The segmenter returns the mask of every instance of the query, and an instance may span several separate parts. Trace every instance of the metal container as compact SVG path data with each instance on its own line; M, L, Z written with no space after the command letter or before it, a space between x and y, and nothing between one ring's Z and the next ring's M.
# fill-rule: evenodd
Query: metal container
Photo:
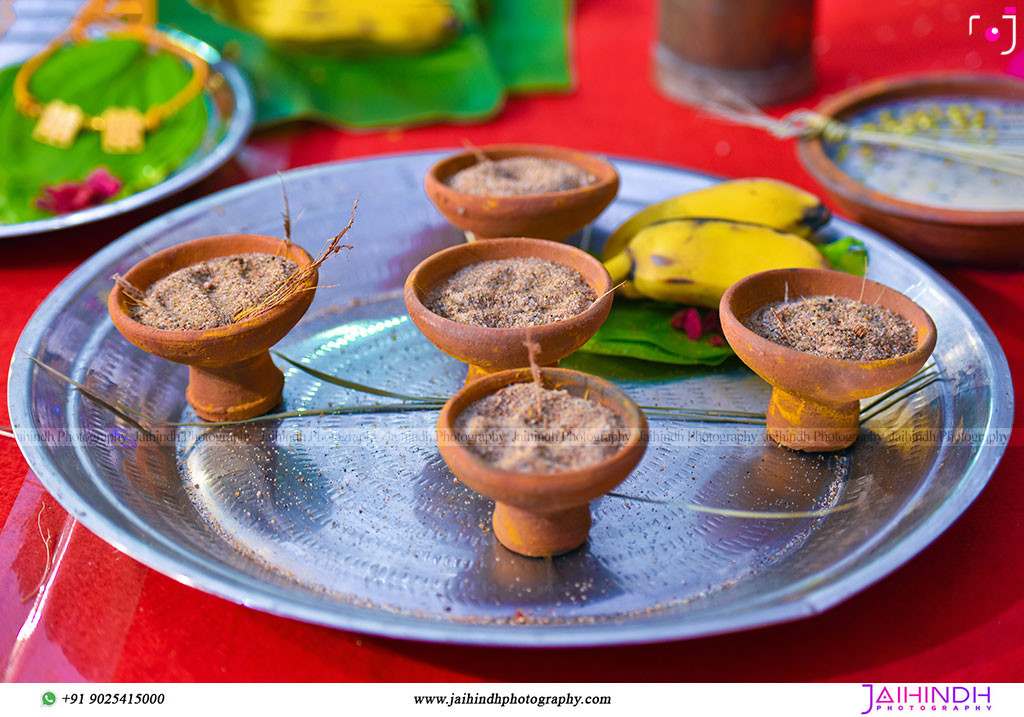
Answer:
M865 422L858 443L843 453L807 456L765 441L764 426L649 420L650 448L617 492L593 502L593 525L586 545L558 559L538 560L514 555L496 543L489 521L493 504L453 478L436 446L437 411L306 417L208 429L166 426L149 436L32 363L27 354L152 421L194 421L183 395L189 370L134 348L115 329L105 309L112 276L156 251L199 236L237 232L281 234L281 181L271 176L193 202L131 232L92 257L55 289L28 323L14 353L8 389L10 414L20 447L49 492L90 530L140 561L190 585L257 609L326 625L396 637L491 645L594 645L679 639L789 620L826 610L903 565L951 525L983 488L1003 453L1013 417L1013 393L1004 352L977 312L948 282L907 252L857 225L835 219L835 230L867 243L872 277L908 295L934 316L939 338L932 360L945 377ZM299 363L336 376L410 395L448 397L464 384L465 365L434 348L410 321L400 293L406 276L424 257L464 239L433 207L421 190L423 174L442 154L432 153L321 165L284 174L292 207L306 209L294 222L293 239L313 254L346 222L352 199L361 195L356 223L347 238L355 249L321 266L321 289L303 319L276 348ZM715 368L670 366L576 353L561 364L610 379L638 403L764 411L770 388L736 360ZM595 246L638 208L714 181L683 170L616 160L623 190L588 234ZM286 409L373 404L381 399L323 382L282 362Z

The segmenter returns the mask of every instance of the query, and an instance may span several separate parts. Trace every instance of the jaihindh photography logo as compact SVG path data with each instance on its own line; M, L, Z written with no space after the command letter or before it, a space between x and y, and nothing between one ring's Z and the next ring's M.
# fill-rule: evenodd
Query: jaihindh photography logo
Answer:
M966 712L989 712L992 708L991 686L961 685L934 685L896 686L870 683L862 685L867 702L867 708L860 713L865 715L880 712L901 712L916 711L961 713Z
M1009 48L1000 52L1001 55L1010 55L1016 48L1017 40L1016 7L1004 7L1000 23L994 24L983 30L984 38L991 43L1001 42L1003 46ZM969 17L968 35L974 36L976 31L982 35L982 26L986 23L981 14L975 13Z

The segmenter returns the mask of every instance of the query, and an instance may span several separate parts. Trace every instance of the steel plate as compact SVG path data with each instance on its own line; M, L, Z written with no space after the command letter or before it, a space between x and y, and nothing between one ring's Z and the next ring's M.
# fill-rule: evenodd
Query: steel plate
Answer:
M159 184L119 200L78 211L41 220L11 224L0 223L0 238L28 235L82 225L128 212L160 200L186 188L213 173L239 150L252 128L255 112L252 94L244 77L233 64L223 59L213 47L189 35L169 29L172 40L188 48L207 60L211 67L210 78L203 93L209 120L202 143L184 163ZM60 2L56 0L33 0L15 3L16 20L4 35L0 51L0 67L23 61L60 33L77 10L78 3Z
M552 561L513 556L495 543L489 524L490 503L453 480L434 446L435 412L292 419L212 430L172 429L149 441L121 419L31 364L27 353L152 420L194 419L183 398L187 370L134 349L118 334L105 313L110 279L153 251L196 237L231 232L281 233L281 189L273 176L201 199L134 230L90 259L59 286L32 317L16 350L9 385L10 414L27 461L56 499L93 532L145 564L190 585L257 609L331 626L397 637L493 645L596 645L686 638L794 619L827 609L897 568L935 539L977 497L1002 455L1011 425L1013 395L1007 363L998 342L973 307L943 279L913 256L866 229L836 219L835 230L864 239L871 253L871 277L910 295L933 315L940 335L933 361L945 378L868 422L856 447L836 456L809 456L767 444L761 427L652 421L652 444L643 462L619 490L646 501L607 497L594 503L594 528L584 548ZM449 395L461 385L465 368L432 347L409 322L397 291L416 262L463 237L434 210L422 192L422 174L441 154L430 153L329 164L286 173L297 241L313 252L345 222L354 197L361 196L350 256L338 256L321 269L321 289L307 315L277 349L323 371L405 393ZM606 376L644 403L764 410L767 386L736 361L714 369L660 367L645 372L633 361L577 354L564 364ZM598 246L614 227L642 206L714 181L686 171L629 161L615 161L622 177L621 195L580 240ZM317 408L373 400L287 369L285 408ZM817 511L843 509L799 518L744 517L719 511Z

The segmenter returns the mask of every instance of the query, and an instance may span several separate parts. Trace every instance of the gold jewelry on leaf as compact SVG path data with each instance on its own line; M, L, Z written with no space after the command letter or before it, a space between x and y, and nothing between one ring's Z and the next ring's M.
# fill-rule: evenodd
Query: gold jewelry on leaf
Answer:
M145 121L143 115L138 109L131 107L122 108L110 107L105 110L101 116L103 126L101 130L101 149L107 154L131 154L141 152L144 147L145 137Z
M61 149L71 148L84 121L84 113L80 107L66 103L61 100L53 100L44 106L38 121L33 130L32 136L34 140Z
M36 141L63 149L71 147L80 129L86 129L101 132L101 147L105 153L141 153L145 143L145 133L156 129L200 94L209 76L209 66L203 58L172 40L153 26L154 11L152 0L118 1L90 0L73 20L66 32L52 41L42 50L23 64L14 78L14 103L19 112L30 118L39 118L32 135ZM89 25L101 22L109 23L116 20L123 22L109 37L128 37L168 51L188 62L192 69L192 75L186 86L166 102L152 105L143 112L135 108L110 107L98 116L89 115L78 106L56 99L42 105L29 90L29 79L48 58L67 43L87 41L83 32Z

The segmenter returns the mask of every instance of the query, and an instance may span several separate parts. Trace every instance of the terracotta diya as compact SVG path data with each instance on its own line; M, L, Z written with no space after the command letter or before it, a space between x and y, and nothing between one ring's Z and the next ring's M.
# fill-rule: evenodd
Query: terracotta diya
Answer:
M168 330L151 327L137 321L129 314L131 299L116 285L108 298L108 310L118 331L131 343L147 352L171 361L189 365L190 371L186 397L199 416L210 421L242 420L265 413L281 401L284 381L283 373L272 362L268 349L284 337L303 315L313 300L319 274L314 270L302 290L259 316L227 325L203 330ZM160 279L180 269L217 257L251 253L277 254L285 256L303 268L314 262L309 254L295 244L285 245L281 239L261 235L232 234L202 238L181 244L159 252L136 264L123 277L142 291Z
M509 385L534 380L530 369L509 370L483 377L467 385L448 400L438 418L437 435L441 456L458 479L477 492L496 501L492 520L495 535L502 545L517 553L532 557L556 556L573 550L585 542L591 525L590 502L611 490L626 478L642 458L647 446L648 428L643 413L627 394L609 382L588 374L564 369L541 368L541 374L545 387L563 389L575 396L598 402L621 416L627 438L617 452L602 461L580 469L550 473L516 472L495 468L470 451L454 430L455 419L469 405Z
M425 176L425 190L429 199L452 224L466 232L471 232L479 239L523 236L562 241L592 221L611 203L618 191L619 176L611 164L593 155L565 148L523 144L502 144L485 146L476 151L470 150L444 158L430 168ZM597 178L597 182L571 190L524 195L469 194L457 191L444 183L454 174L479 162L478 152L483 152L488 159L497 160L515 157L533 157L560 160L581 168Z
M836 451L850 446L858 437L860 426L860 400L880 394L905 382L920 370L936 345L936 328L928 314L908 297L879 283L841 272L815 269L781 269L754 274L734 284L724 295L720 304L720 316L725 338L743 362L774 388L767 412L767 433L782 446L809 452ZM747 328L744 323L759 307L791 297L827 296L845 297L891 310L908 320L916 331L916 348L908 354L887 359L867 361L834 359L791 349L772 342Z
M592 337L607 317L613 302L611 277L601 262L576 247L534 238L502 238L488 241L462 244L439 251L421 262L407 277L404 292L405 301L410 317L427 339L443 352L469 365L467 382L486 374L530 365L527 337L540 348L535 360L541 365L553 365L578 349ZM465 266L483 261L523 257L536 257L569 266L579 272L598 298L585 311L563 320L529 327L495 328L457 322L434 313L425 306L425 297L437 284Z

